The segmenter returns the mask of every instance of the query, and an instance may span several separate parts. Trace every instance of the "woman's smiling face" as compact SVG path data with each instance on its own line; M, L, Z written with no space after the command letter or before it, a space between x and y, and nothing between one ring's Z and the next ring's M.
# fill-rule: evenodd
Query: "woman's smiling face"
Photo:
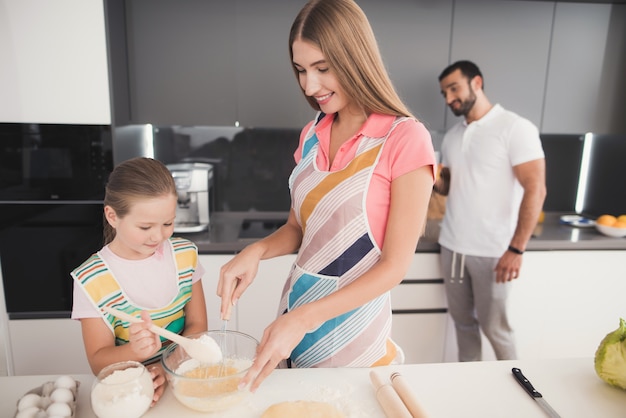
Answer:
M292 44L293 64L298 73L299 82L306 96L313 97L318 104L319 104L321 111L327 114L338 113L349 105L350 101L341 86L325 57L319 48L313 44L309 42L298 39Z

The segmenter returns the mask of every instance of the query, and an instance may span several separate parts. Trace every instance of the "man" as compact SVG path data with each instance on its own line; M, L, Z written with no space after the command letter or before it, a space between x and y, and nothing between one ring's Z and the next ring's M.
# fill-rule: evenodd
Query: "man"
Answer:
M545 161L538 130L531 122L497 104L492 105L483 91L484 84L483 77L478 67L470 61L459 61L445 68L439 77L441 92L453 114L465 118L447 132L441 145L442 169L434 188L436 192L447 196L445 214L442 222L439 243L441 247L441 262L450 314L454 320L459 352L459 361L481 361L481 329L490 342L498 360L515 359L517 355L513 332L507 314L507 298L512 282L519 274L525 249L541 212L546 193L545 182Z

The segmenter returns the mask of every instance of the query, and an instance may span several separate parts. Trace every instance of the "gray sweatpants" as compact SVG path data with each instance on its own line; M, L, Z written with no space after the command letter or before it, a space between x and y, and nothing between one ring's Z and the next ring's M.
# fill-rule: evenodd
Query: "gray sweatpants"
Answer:
M459 355L459 361L478 361L482 360L480 329L491 343L498 360L508 360L517 358L514 335L508 319L506 305L508 295L513 282L497 283L494 269L498 262L498 258L467 256L453 252L441 246L440 258L448 303L448 308L455 325Z

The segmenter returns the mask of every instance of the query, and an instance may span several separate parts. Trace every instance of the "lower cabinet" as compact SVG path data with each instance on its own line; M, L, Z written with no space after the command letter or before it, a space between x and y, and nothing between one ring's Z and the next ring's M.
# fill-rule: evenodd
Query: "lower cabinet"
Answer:
M617 328L620 317L626 318L626 278L624 267L626 251L529 251L524 256L522 271L513 288L510 299L510 316L516 333L519 359L534 359L574 357L593 357L599 343L606 334ZM403 348L406 363L422 363L457 360L456 340L452 323L448 316L444 287L440 272L438 253L416 253L404 281L391 291L393 315L392 338ZM16 375L49 374L82 374L91 372L84 352L80 322L69 319L37 319L33 320L8 320L6 326L8 337L5 343L8 373ZM264 330L276 317L282 288L296 255L288 255L261 262L256 279L235 307L228 328L248 334L260 340ZM206 271L203 281L210 330L221 327L219 315L220 300L215 294L221 266L231 259L233 255L201 255L200 259ZM483 360L491 360L495 358L488 342L483 338Z
M8 329L10 337L9 351L7 357L12 359L12 370L9 366L9 374L16 375L67 374L87 374L91 372L84 350L80 322L72 319L43 319L29 320L8 320Z
M252 336L260 341L264 330L277 316L279 303L282 289L296 256L295 254L283 256L261 261L256 277L252 284L245 292L238 303L233 309L229 329L237 330ZM222 265L232 259L233 255L201 255L200 260L206 271L203 281L210 329L220 325L219 316L220 298L215 295L219 278L219 271Z
M405 357L405 363L431 363L443 361L446 341L447 319L447 307L444 287L439 264L439 257L437 253L416 253L403 281L391 291L392 309L393 314L392 335L393 340L403 349Z
M426 363L443 361L447 321L445 294L440 273L438 253L416 254L405 279L401 284L392 290L392 301L393 315L392 338L404 351L406 363ZM296 258L294 253L261 262L255 280L246 291L233 311L229 327L252 336L260 340L266 327L277 317L280 297L285 281ZM201 255L200 259L207 272L203 281L209 319L209 329L219 323L219 298L215 295L220 267L231 259L233 255Z

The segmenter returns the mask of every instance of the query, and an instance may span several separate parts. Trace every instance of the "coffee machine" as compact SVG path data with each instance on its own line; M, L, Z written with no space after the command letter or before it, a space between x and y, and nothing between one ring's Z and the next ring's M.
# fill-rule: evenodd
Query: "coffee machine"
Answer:
M201 232L209 228L209 215L210 209L209 194L213 179L213 167L211 164L195 162L184 162L186 163L168 164L167 167L171 172L175 182L178 196L176 215L174 226L174 232L183 233L190 233Z

